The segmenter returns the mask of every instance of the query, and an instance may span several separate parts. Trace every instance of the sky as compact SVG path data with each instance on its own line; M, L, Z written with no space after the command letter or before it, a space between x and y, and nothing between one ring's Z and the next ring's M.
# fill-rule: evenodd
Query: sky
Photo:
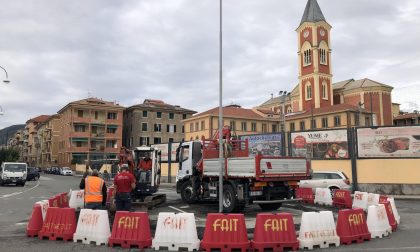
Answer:
M27 120L42 114L53 115L71 101L94 97L109 101L115 101L125 107L141 103L146 99L160 99L167 103L201 112L219 106L219 0L130 0L123 1L103 0L75 1L42 0L10 1L0 0L0 65L7 70L10 84L0 83L0 104L4 113L0 118L0 129L15 124L24 124ZM344 80L368 78L394 87L392 101L400 104L403 111L420 110L420 30L420 0L317 0L326 20L332 26L331 37L333 83ZM291 91L298 82L297 37L295 30L299 25L307 0L223 0L223 105L238 104L245 108L251 108L259 105L281 90ZM0 68L0 80L6 77Z

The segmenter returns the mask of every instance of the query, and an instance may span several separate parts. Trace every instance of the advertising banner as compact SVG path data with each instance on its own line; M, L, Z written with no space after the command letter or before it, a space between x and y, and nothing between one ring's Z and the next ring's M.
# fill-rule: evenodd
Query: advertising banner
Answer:
M291 133L292 152L292 156L301 157L313 158L318 159L342 159L349 158L347 130L327 130L325 131L297 132Z
M420 126L413 126L411 127L383 127L374 129L368 128L363 128L357 129L358 149L358 156L362 158L389 157L402 157L407 158L416 157L420 158Z
M248 139L249 149L249 153L251 156L255 156L258 152L259 153L263 155L276 156L280 156L281 154L281 148L282 138L281 134L260 134L258 135L254 135L240 136L240 140L244 140Z
M171 143L167 143L165 144L157 144L151 145L151 146L160 150L161 150L161 161L164 162L168 162L168 145ZM178 148L179 144L180 143L172 143L171 150L171 161L175 161L176 159L176 149Z

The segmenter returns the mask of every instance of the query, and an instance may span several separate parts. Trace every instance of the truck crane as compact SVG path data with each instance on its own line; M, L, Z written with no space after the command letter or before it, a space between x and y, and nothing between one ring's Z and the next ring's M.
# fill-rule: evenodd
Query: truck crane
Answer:
M223 193L222 197L223 205L223 212L242 212L246 205L257 204L264 210L277 210L284 202L291 201L294 189L298 187L298 181L311 178L310 162L305 158L269 156L259 154L255 156L249 155L248 140L232 140L230 126L224 126L222 130L223 139L219 140L217 131L212 139L206 139L184 142L180 143L177 153L177 160L179 167L176 179L177 192L185 203L193 203L197 201L210 199L217 200L219 196L219 186L218 179L220 166L219 157L219 141L223 141Z

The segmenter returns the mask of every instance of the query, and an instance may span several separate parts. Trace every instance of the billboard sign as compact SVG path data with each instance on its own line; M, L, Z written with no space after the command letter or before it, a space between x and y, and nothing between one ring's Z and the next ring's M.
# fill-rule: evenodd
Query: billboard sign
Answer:
M313 158L318 159L342 159L349 158L347 130L326 130L324 131L298 132L291 133L292 152L292 156L301 157Z
M358 149L358 156L362 158L393 157L410 158L415 157L420 158L420 126L412 126L408 127L382 127L374 129L368 128L363 128L357 129Z
M168 143L164 144L157 144L151 145L151 146L160 150L161 150L161 161L164 162L168 162L168 145L171 144L171 143ZM176 149L178 148L179 144L180 143L173 143L172 142L171 150L171 161L175 161L176 159Z
M281 155L282 141L282 135L280 134L259 134L257 135L250 135L240 136L240 140L244 140L248 139L249 149L249 154L252 156L258 155L256 154L259 153L263 155L275 156L279 156Z

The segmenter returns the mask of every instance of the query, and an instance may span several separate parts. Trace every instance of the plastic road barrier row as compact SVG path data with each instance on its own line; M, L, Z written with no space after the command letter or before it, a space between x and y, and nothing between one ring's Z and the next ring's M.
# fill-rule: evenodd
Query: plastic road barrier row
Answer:
M76 220L75 209L71 208L67 208L49 207L47 211L46 217L41 230L39 231L38 236L41 239L47 238L50 240L55 240L60 239L65 241L69 241L73 240L73 235L76 229Z
M48 198L49 206L50 207L60 207L60 198L56 196L51 197L49 200Z
M41 206L42 215L42 219L45 220L46 215L48 207L49 207L49 200L42 200L35 203L36 204L37 204Z
M331 192L329 188L316 188L315 198L314 202L317 204L321 205L332 206L332 199Z
M301 226L300 225L299 235L298 239L300 243L299 247L302 249L307 248L312 250L314 246L318 246L321 248L326 248L333 244L338 247L340 243L340 240L336 232L336 227L333 216L332 211L322 211L318 213L316 212L306 212L302 213Z
M28 237L33 237L38 236L38 232L41 230L43 224L42 211L42 206L39 204L34 204L32 214L29 221L26 229L26 233Z
M355 209L347 209L339 210L338 214L337 225L337 234L340 238L340 244L350 244L354 242L360 243L364 241L368 241L371 240L371 234L368 229L365 214L362 208Z
M159 250L164 247L172 251L177 251L181 248L186 249L189 251L198 250L200 245L200 241L198 238L194 214L192 213L180 213L176 214L171 212L161 212L158 216L157 226L156 227L155 236L152 242L152 246L155 250Z
M309 204L314 204L314 197L313 192L311 188L297 188L295 191L296 198L302 199L302 202Z
M368 207L368 193L366 192L355 191L354 194L353 203L352 208L360 208L366 211Z
M76 191L71 191L71 193L69 203L69 207L77 209L79 208L80 209L84 208L84 190L74 190Z
M76 232L73 238L74 242L80 241L84 244L97 243L95 245L108 244L108 240L111 234L108 216L108 212L105 210L101 210L81 209L79 217Z
M243 214L229 214L209 213L207 216L205 229L203 239L201 242L201 249L209 252L216 249L220 250L222 252L226 252L234 250L241 250L242 252L246 252L250 245L250 241L248 240L247 233L244 216Z
M150 248L152 244L152 240L149 219L148 214L144 212L137 212L117 211L114 219L111 236L109 239L108 243L110 247L117 245L121 246L123 248L130 248L134 246L139 249Z
M333 206L340 208L352 208L352 204L351 193L349 190L335 190L334 193L333 202Z
M382 204L378 205L373 205L368 207L367 225L370 232L372 238L381 238L387 236L392 232L391 227L389 224L387 214L385 208L386 207Z
M270 249L275 252L282 251L286 248L296 250L299 248L299 243L297 239L292 215L289 213L280 213L276 214L262 213L258 213L256 219L253 239L251 242L251 248L260 252L264 252L265 250Z
M68 193L64 192L62 193L59 194L59 195L61 199L61 207L69 207Z

